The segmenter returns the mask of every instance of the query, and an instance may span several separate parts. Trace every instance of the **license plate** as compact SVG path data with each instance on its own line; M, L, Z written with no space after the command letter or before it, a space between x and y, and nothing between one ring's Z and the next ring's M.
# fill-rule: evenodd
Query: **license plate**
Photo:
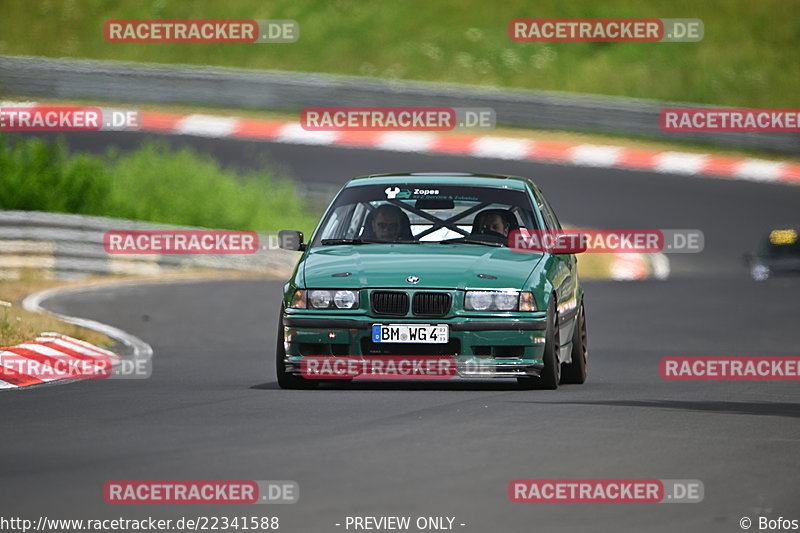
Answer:
M449 330L446 324L433 325L411 324L373 324L372 329L372 340L376 343L414 343L437 344L446 344L449 340Z

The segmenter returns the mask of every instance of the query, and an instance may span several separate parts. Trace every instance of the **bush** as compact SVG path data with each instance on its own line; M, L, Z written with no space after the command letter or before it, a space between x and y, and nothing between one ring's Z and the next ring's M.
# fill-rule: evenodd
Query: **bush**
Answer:
M240 174L222 168L209 156L201 155L188 148L175 151L162 144L149 143L130 153L109 152L103 157L83 154L70 155L61 141L51 144L37 138L20 137L11 139L0 136L0 208L57 212L104 216L161 223L225 229L269 231L285 228L295 228L310 232L316 220L302 201L291 181L277 178L269 172Z

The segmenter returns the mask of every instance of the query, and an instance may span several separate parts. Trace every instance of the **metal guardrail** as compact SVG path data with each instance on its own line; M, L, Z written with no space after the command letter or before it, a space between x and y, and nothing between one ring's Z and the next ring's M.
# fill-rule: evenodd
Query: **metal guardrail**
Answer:
M619 134L675 141L690 141L800 155L800 133L704 133L696 132L670 133L661 131L658 118L663 107L713 107L700 105L627 98L527 90L500 89L454 84L381 80L364 77L222 68L15 56L0 56L0 94L42 98L94 99L121 102L177 103L227 107L292 111L312 106L419 106L490 107L495 110L498 124L521 127Z
M17 279L25 269L41 270L51 273L58 279L96 274L151 275L165 272L200 268L262 272L288 277L298 259L297 253L273 248L277 241L277 233L259 233L259 241L263 248L252 254L231 255L223 254L147 254L123 255L107 253L103 245L103 234L112 230L197 230L202 228L145 223L103 217L24 211L0 211L0 279Z

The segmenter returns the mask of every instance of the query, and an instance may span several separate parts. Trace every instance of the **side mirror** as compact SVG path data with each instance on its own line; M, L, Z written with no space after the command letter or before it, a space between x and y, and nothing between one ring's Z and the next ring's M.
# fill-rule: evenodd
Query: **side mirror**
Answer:
M587 251L588 247L587 243L588 239L588 235L585 234L573 233L570 242L571 242L568 253L575 254L585 253Z
M279 246L281 249L293 251L304 251L307 246L303 243L304 235L302 232L293 230L280 230L278 233Z

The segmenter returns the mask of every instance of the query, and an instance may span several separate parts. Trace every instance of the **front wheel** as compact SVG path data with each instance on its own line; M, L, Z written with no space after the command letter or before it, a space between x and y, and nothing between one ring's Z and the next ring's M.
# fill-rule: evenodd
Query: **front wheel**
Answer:
M561 376L561 366L559 363L558 353L560 345L558 316L556 312L555 303L555 297L553 297L548 307L546 337L543 358L544 364L540 378L530 377L523 377L517 378L518 382L523 389L532 389L553 390L557 389Z
M572 384L583 384L586 380L588 373L588 349L585 314L583 303L581 303L576 319L576 323L573 332L572 340L571 363L563 365L561 383Z
M276 351L276 374L279 387L283 389L303 389L305 390L317 388L319 382L312 380L308 380L300 376L293 375L286 372L285 361L284 330L282 322L283 312L283 307L281 307L279 318Z

